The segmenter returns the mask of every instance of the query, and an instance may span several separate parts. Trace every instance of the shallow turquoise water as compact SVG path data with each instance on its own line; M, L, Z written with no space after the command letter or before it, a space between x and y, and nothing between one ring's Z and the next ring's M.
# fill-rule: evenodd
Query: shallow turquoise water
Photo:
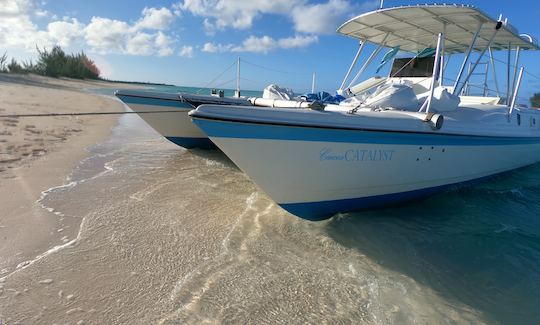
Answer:
M212 88L189 87L185 86L151 86L152 90L173 93L180 92L191 93L195 93L203 95L210 95ZM241 95L248 97L262 97L262 91L246 90L241 90ZM219 90L224 90L224 96L234 96L235 90L231 89L227 89L217 88Z
M150 91L153 91L169 93L176 93L180 92L207 95L211 95L212 88L191 87L179 86L169 86L149 85L145 87ZM105 95L113 95L115 90L117 90L113 88L102 88L98 89L90 89L89 91L100 94ZM241 90L241 95L248 97L262 97L262 91L245 90ZM219 88L218 90L224 90L225 96L234 96L235 90L231 89L223 89ZM118 89L124 88L119 85Z
M391 209L349 214L342 218L336 218L329 223L326 230L331 237L344 246L358 250L386 268L402 273L431 288L451 301L463 303L484 313L488 321L510 324L540 324L540 217L540 165L535 165L478 185L440 194L423 201L415 202L403 207Z

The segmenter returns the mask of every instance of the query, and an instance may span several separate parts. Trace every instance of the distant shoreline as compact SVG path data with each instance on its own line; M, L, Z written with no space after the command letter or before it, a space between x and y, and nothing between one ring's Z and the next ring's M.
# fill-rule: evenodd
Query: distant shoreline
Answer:
M113 80L102 78L97 79L97 80L105 82L116 83L129 84L142 85L161 86L177 87L175 85L162 83L145 82L137 81L129 81Z

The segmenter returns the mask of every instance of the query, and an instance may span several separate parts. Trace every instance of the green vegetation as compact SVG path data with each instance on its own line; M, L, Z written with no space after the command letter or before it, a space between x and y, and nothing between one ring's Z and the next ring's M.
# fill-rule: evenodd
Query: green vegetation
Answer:
M7 60L7 52L5 52L0 58L0 72L8 72L6 64Z
M33 73L56 78L61 77L66 77L80 79L99 79L100 71L92 60L88 58L84 52L73 54L66 54L59 46L55 46L49 51L37 48L38 58L35 64L31 61L20 64L13 58L9 64L7 64L7 53L0 57L0 72L19 73Z
M530 102L532 107L540 108L540 93L536 93L530 98Z

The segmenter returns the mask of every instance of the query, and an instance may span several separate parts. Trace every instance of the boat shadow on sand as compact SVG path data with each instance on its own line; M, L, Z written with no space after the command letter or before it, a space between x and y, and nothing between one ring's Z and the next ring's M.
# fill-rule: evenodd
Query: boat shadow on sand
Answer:
M540 219L537 214L540 209L540 163L479 185L440 194L422 201L395 208L354 213L332 218L325 230L335 241L346 247L357 250L384 267L410 277L419 283L432 289L446 299L468 305L481 313L488 322L513 323L540 323Z

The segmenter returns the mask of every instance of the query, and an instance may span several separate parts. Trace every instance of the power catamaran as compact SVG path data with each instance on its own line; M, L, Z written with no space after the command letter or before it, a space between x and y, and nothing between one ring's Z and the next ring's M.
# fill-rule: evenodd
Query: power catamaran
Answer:
M360 69L354 82L384 47L414 54L409 60L394 59L391 75L383 82L369 79L352 88L362 88L363 93L343 101L347 110L327 109L244 108L235 106L202 105L189 113L193 120L225 154L280 206L291 213L310 220L321 220L341 212L386 206L432 194L454 185L469 182L540 162L540 111L516 106L523 71L523 67L510 78L512 67L508 64L508 85L505 96L467 96L466 88L472 85L470 79L486 52L516 50L516 68L520 51L540 49L530 36L518 34L517 30L501 17L497 21L475 7L460 5L417 5L382 9L366 13L349 20L338 29L338 33L360 40L361 45L340 89L342 93L347 93L346 81L365 44L372 43L377 47ZM448 84L446 62L452 54L463 54L464 58L454 81ZM478 53L474 61L471 53Z
M237 63L236 89L234 97L226 97L223 90L212 89L212 95L206 95L186 93L173 93L139 90L118 90L114 93L122 102L135 112L149 125L156 131L168 140L187 149L212 149L216 147L201 130L193 123L188 115L189 111L203 104L250 106L288 107L308 108L318 104L304 101L291 100L292 96L291 91L287 89L281 89L274 85L270 85L265 91L270 88L273 99L254 97L242 97L240 89L240 58Z
M306 108L321 107L321 103L283 99L274 99L255 97L224 97L222 90L212 95L204 95L185 93L173 93L132 90L118 90L114 93L120 100L136 113L150 126L163 137L179 146L189 149L214 149L215 146L205 133L192 123L188 113L200 105L205 104L247 106L286 107Z

